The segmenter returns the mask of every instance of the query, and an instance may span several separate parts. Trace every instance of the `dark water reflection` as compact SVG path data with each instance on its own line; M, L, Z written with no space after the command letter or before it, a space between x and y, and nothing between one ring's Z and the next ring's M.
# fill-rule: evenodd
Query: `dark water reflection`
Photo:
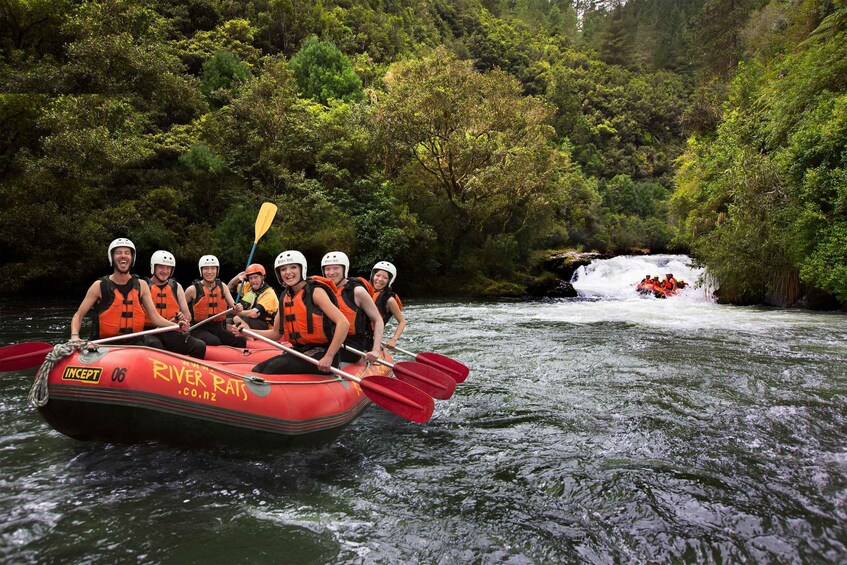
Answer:
M156 444L126 446L75 442L49 429L25 403L33 371L5 374L0 382L0 515L0 559L6 562L131 562L462 563L843 562L847 557L847 396L847 328L844 315L731 308L701 303L597 302L562 303L418 304L409 307L408 349L438 351L470 365L474 371L449 402L438 402L433 422L420 427L375 408L368 409L335 443L317 449L277 453L236 450L183 450ZM62 303L42 310L2 305L3 343L33 339L55 341L64 337L73 305Z

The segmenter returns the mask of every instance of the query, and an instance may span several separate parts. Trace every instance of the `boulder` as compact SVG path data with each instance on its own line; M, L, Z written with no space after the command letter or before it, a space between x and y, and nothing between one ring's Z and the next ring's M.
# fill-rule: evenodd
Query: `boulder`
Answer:
M569 282L557 278L544 276L527 285L526 290L530 296L538 298L542 297L561 298L573 298L577 296L577 292Z
M586 266L594 260L599 259L609 259L610 255L592 252L565 251L555 253L542 262L543 269L551 272L564 281L570 281L575 271L582 266Z

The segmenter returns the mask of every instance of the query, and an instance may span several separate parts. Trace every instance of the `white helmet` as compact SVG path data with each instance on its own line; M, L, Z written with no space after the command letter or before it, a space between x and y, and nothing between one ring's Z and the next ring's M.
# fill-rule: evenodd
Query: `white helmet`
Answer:
M342 279L347 279L350 264L348 256L344 252L338 251L333 251L326 254L321 261L321 271L324 275L324 267L330 265L343 265L343 275Z
M159 264L160 265L170 266L175 269L176 262L174 256L170 252L163 250L158 250L151 256L150 265L151 271L151 275L155 274L155 265Z
M112 253L115 248L122 247L127 247L131 249L132 259L132 266L136 265L135 264L136 258L136 249L132 241L126 238L117 238L110 243L108 250L108 256L110 267L113 263Z
M198 265L199 271L202 278L202 267L212 266L218 268L218 273L220 268L220 263L216 256L212 255L205 255L200 258Z
M373 282L374 271L379 270L385 271L389 274L388 287L390 287L396 278L397 274L397 270L395 266L391 263L387 261L378 261L373 267L371 272L370 281Z
M279 283L284 286L284 284L279 274L279 267L290 264L299 264L301 267L301 279L305 281L307 269L307 261L305 257L301 252L294 250L288 250L281 253L276 257L274 265L274 272Z

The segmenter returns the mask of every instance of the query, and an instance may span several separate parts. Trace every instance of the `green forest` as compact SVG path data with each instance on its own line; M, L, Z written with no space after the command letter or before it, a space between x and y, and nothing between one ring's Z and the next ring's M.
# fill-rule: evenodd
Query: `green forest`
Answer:
M720 300L740 304L847 304L847 0L109 0L0 0L0 267L5 293L78 293L107 269L106 248L113 237L131 237L139 250L138 273L147 274L149 254L162 247L177 255L177 279L191 281L200 255L217 254L227 277L242 269L254 239L254 221L262 201L277 203L280 213L259 244L255 259L269 267L282 249L303 250L314 272L323 253L337 248L350 254L354 272L366 274L377 260L392 260L399 268L398 284L405 293L516 295L543 274L539 265L552 251L570 249L613 254L650 251L691 253L720 285Z

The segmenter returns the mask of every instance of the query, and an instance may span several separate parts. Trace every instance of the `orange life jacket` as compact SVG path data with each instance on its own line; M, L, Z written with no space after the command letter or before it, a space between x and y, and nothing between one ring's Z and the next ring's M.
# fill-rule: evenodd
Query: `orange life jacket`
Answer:
M201 280L194 281L193 285L195 289L195 297L188 306L192 314L192 321L197 322L202 321L214 316L224 310L225 302L223 296L223 284L220 279L216 279L213 284L213 288L207 292L206 287Z
M373 300L374 294L373 287L366 279L359 277L352 278L348 278L346 283L337 290L338 306L350 323L348 332L348 336L359 335L363 335L372 336L372 326L369 318L365 312L356 305L354 294L355 288L360 286L364 287Z
M292 296L288 288L279 295L280 309L280 327L286 339L295 345L327 345L331 342L335 329L335 323L314 304L313 295L315 288L322 288L333 303L337 305L336 293L337 289L332 281L324 277L315 276L307 278L305 286Z
M386 323L391 319L392 314L388 308L388 300L393 297L402 311L403 307L399 296L389 287L387 287L381 291L374 291L373 299L375 303L384 323Z
M177 299L178 289L178 284L176 280L170 279L164 284L153 283L152 279L147 279L156 312L167 320L173 320L175 315L180 311L179 304ZM151 328L156 326L145 312L145 327Z
M141 301L139 278L132 274L130 281L131 285L128 293L125 297L118 288L118 285L107 276L101 277L100 282L101 298L95 307L94 326L94 334L99 338L112 337L121 334L128 334L143 331L146 314Z

